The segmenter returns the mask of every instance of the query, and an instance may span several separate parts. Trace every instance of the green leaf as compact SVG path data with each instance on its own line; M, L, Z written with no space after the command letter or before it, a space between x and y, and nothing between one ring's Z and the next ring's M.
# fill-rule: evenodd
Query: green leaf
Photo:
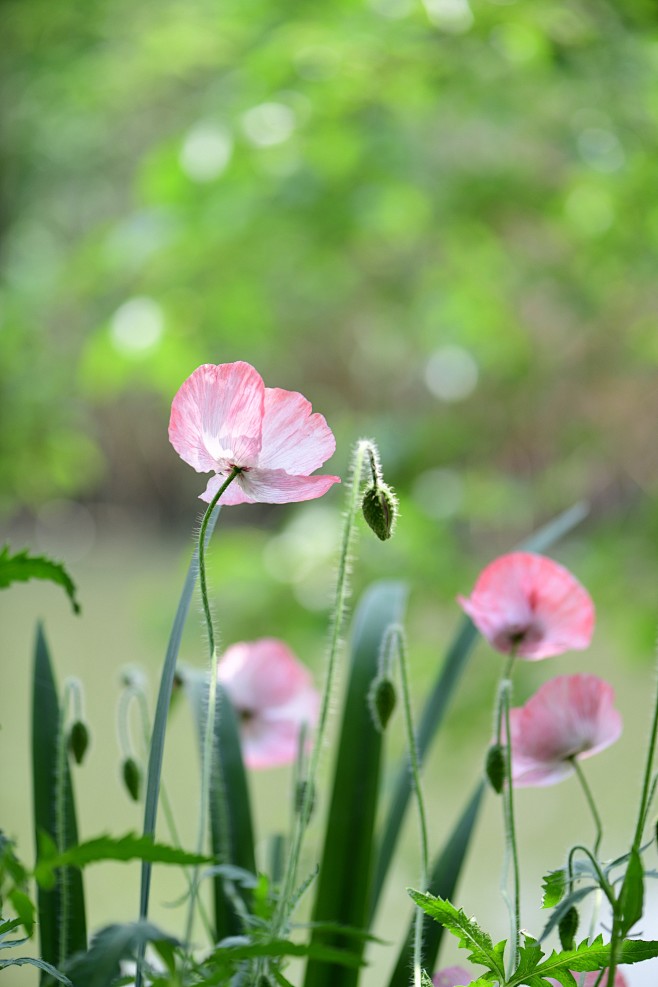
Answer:
M20 957L7 960L0 960L0 969L15 965L17 966L30 965L34 966L68 987L73 987L72 983L67 976L58 971L55 967L43 960L30 957Z
M542 908L553 908L561 901L564 896L567 885L567 875L565 869L561 868L550 872L544 876L542 883L543 894L542 903Z
M152 733L148 765L143 830L143 835L154 837L167 721L170 706L177 660L181 639L198 573L198 545L192 556L177 609L165 656L160 683ZM143 860L141 871L139 918L145 920L148 914L152 863ZM220 510L219 505L213 512L207 527L206 545L211 538ZM138 987L142 981L138 962L136 981Z
M432 866L427 890L433 895L446 899L451 899L455 891L457 884L478 816L485 788L480 781L442 850ZM445 930L442 925L426 915L423 922L422 943L422 961L424 966L431 970L435 967L438 954ZM405 941L399 953L396 966L389 982L389 987L408 987L412 956L414 933L414 921L412 916Z
M133 959L140 948L144 948L148 942L167 942L178 946L177 940L161 931L157 926L147 922L139 922L109 925L95 935L87 952L74 956L65 969L75 987L110 987L114 979L120 975L120 961Z
M30 897L22 890L14 887L8 894L7 897L25 929L29 938L32 934L34 925L34 918L36 909L34 904Z
M505 980L503 957L505 943L501 942L494 946L489 935L478 926L474 919L468 919L462 909L458 909L447 900L428 894L408 889L408 893L416 904L458 938L461 948L467 949L472 962L485 966L501 980Z
M79 843L74 799L67 755L63 759L63 766L59 763L58 752L60 744L60 710L49 651L42 626L37 627L33 682L32 727L32 756L35 839L37 846L37 868L44 843L41 833L54 844L66 849ZM87 944L84 894L81 872L63 868L57 875L54 889L37 888L37 907L41 957L53 966L61 966L72 953L85 949ZM63 818L58 821L58 802Z
M634 847L631 851L628 864L621 889L618 902L620 913L620 934L624 937L642 916L644 903L644 870L639 851Z
M442 667L433 687L426 700L417 731L417 754L421 765L442 722L478 638L478 633L469 618L464 618L448 650ZM374 915L395 849L411 794L411 778L406 757L402 758L399 767L386 819L378 845L371 903L371 922ZM527 551L542 552L566 535L586 517L589 509L585 502L576 504L521 542L519 548Z
M549 957L535 967L533 974L544 978L554 977L567 987L573 987L572 983L564 976L565 970L573 973L588 972L607 968L610 964L610 943L604 943L599 935L591 944L585 939L575 950L564 950L558 953L554 951ZM624 964L639 963L658 955L658 941L626 940L620 945L618 962ZM528 983L526 972L520 963L518 968L506 983L506 987L519 987Z
M26 549L14 555L9 555L9 546L5 545L0 551L0 589L8 587L13 582L24 582L34 579L48 580L61 586L67 594L75 614L79 614L81 609L76 597L76 587L63 565L43 556L30 556Z
M256 871L252 818L248 786L243 762L238 718L226 691L219 685L217 692L210 798L210 836L214 858L222 864L213 874L213 892L216 941L243 931L243 926L231 897L226 891L226 882L229 877L228 866L242 873L249 872L254 880ZM188 670L183 673L184 689L190 701L196 722L199 747L201 751L204 743L207 694L207 675ZM251 887L240 881L240 894L248 909L251 899Z
M155 843L151 836L139 836L133 833L129 833L123 836L115 838L108 835L104 835L69 848L62 853L58 853L52 842L45 848L45 840L41 840L41 853L34 873L37 880L43 887L53 887L56 869L66 866L82 868L91 863L110 860L115 861L146 860L152 863L162 863L189 866L209 861L209 857L188 852L165 844Z
M312 919L316 922L332 921L354 928L369 928L374 832L379 791L382 736L374 726L368 704L368 696L372 681L377 676L380 648L388 627L401 621L407 593L406 587L400 582L374 583L362 597L353 620L350 669L334 773L333 785ZM353 987L357 982L357 972L326 963L322 964L315 958L308 964L305 980L306 987ZM324 944L344 950L360 959L364 944L338 934L328 935L315 928L311 940L314 945Z
M23 924L19 916L18 918L4 920L0 921L0 937L3 937L14 931Z

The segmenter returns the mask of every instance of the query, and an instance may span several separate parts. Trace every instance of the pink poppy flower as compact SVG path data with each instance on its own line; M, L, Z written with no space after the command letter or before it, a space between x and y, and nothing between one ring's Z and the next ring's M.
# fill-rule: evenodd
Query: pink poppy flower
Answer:
M472 976L463 968L459 966L452 966L437 972L432 978L433 987L467 987L472 981Z
M594 675L579 674L557 677L547 682L522 707L510 709L510 721L512 760L512 778L515 786L545 786L554 784L573 773L572 758L586 758L611 745L621 735L622 725L620 714L613 706L614 692L610 685Z
M252 642L236 643L227 649L218 664L218 680L225 688L241 721L241 734L244 762L250 768L262 768L283 765L294 761L297 754L299 731L305 722L310 728L316 725L319 707L319 694L313 685L310 673L298 660L284 642L273 638L263 638Z
M531 660L539 660L572 649L584 649L589 645L594 627L594 606L586 590L566 568L544 556L523 552L514 552L496 559L480 573L470 598L458 597L458 601L482 634L496 650Z
M173 399L169 427L169 439L180 456L198 472L214 472L201 499L209 503L233 468L238 466L241 471L222 496L221 503L228 505L243 503L283 503L313 499L321 496L341 478L327 475L309 476L335 452L335 439L323 416L311 413L311 404L299 393L265 386L258 372L246 361L219 365L202 365L187 378Z

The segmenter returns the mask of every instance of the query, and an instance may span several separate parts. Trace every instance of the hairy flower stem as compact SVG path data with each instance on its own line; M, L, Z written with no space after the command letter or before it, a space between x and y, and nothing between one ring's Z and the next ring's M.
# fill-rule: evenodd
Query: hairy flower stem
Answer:
M64 686L62 701L60 708L57 737L55 793L55 831L57 850L61 855L66 849L66 807L67 742L66 733L66 723L71 689L69 683ZM58 966L62 967L67 957L67 941L69 933L70 901L69 868L65 866L61 868L58 881L60 898L59 907L58 946Z
M417 803L421 858L420 886L423 892L427 891L429 868L429 856L426 811L421 786L419 761L409 685L408 662L406 639L402 626L395 624L388 629L382 647L383 655L390 654L394 648L399 661L402 688L404 717L412 780L412 787ZM416 908L414 920L413 971L413 987L421 987L422 973L422 937L424 914L420 908Z
M598 854L602 837L602 825L600 816L598 811L590 788L588 784L583 771L576 757L568 758L572 764L581 786L593 818L596 836L593 848L594 857L598 857Z
M206 546L206 532L211 515L225 490L241 471L238 467L234 467L211 501L205 513L200 527L198 541L199 580L203 610L206 623L210 655L210 664L207 707L205 727L201 757L201 781L199 814L196 853L202 855L205 843L212 772L212 762L215 728L217 692L217 671L218 659L213 621L208 596L205 556ZM190 951L199 887L200 866L196 865L192 873L185 937L185 948Z
M658 675L652 722L644 774L642 790L635 831L631 851L639 854L641 846L642 836L655 786L652 780L653 774L653 767L658 729ZM621 944L621 920L619 902L613 909L613 917L610 940L610 965L608 969L607 987L614 987L615 974L618 961L619 948Z
M331 621L328 654L315 740L311 754L302 803L295 821L278 905L273 924L273 935L278 938L288 922L292 893L295 886L298 865L311 802L315 788L318 768L324 744L329 715L332 705L337 674L338 656L350 590L349 579L356 519L360 507L362 474L367 456L374 480L382 475L376 446L370 440L361 440L356 444L352 457L348 490L348 504L345 516L337 575L334 607Z
M520 919L520 873L515 824L512 773L511 733L510 728L510 704L512 689L511 676L516 654L511 652L498 688L495 719L496 743L504 748L504 769L505 781L502 792L505 841L505 856L501 880L501 894L507 905L510 922L510 939L509 974L514 971L518 963ZM512 863L513 879L513 901L510 900L508 889L508 875L510 858ZM505 742L502 746L503 732L504 723Z

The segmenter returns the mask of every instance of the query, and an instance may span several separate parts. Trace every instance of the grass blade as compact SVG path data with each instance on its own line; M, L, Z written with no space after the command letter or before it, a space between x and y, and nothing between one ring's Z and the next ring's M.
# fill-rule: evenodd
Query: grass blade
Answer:
M40 833L45 833L62 851L78 843L78 835L74 799L67 754L61 758L60 720L61 714L50 655L42 625L37 626L34 666L32 726L32 756L35 835L38 867ZM87 941L84 892L81 872L65 867L58 872L53 888L49 890L39 887L37 891L38 920L42 960L58 968L75 952L86 949Z
M374 727L367 699L372 682L376 676L380 646L386 630L391 624L400 622L406 598L406 586L397 582L382 582L370 587L360 602L354 618L351 668L343 714L333 787L312 921L340 923L355 929L367 929L372 867L373 836L380 785L380 768L382 736ZM307 967L305 987L356 987L359 971L310 959ZM342 949L360 959L365 948L362 940L314 928L310 943Z
M418 760L421 765L441 724L479 635L469 618L464 618L452 643L449 648L441 670L422 712L417 733ZM371 917L374 916L391 860L393 856L411 793L411 778L405 757L399 767L388 814L383 829L378 851L371 903ZM588 515L588 507L585 502L576 504L542 527L521 543L519 549L527 551L542 552L566 535Z
M480 782L470 799L432 868L428 888L429 893L445 899L452 899L478 816L484 790L484 783ZM423 924L423 967L431 971L435 966L444 931L444 927L425 914ZM409 983L412 958L414 927L411 920L405 942L400 952L396 966L389 982L389 987L408 987Z
M154 837L167 721L179 648L198 573L198 549L195 549L188 570L174 620L167 648L160 682L149 755L143 829L143 835ZM147 918L149 901L151 877L151 863L145 860L142 864L141 874L139 916L142 921ZM211 538L220 510L218 506L208 522L206 544ZM135 982L138 987L142 981L139 963Z

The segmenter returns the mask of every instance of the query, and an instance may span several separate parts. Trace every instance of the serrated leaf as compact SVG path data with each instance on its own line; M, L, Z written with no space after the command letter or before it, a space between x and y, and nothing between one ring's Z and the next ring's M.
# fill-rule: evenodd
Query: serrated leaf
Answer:
M658 956L658 940L627 940L621 943L620 949L619 962L626 964L634 964Z
M34 579L48 580L61 586L65 591L76 614L80 614L80 606L77 600L75 584L62 564L43 556L30 556L27 550L22 550L14 555L10 555L9 546L5 545L0 551L0 589L8 587L12 582L24 582Z
M553 978L570 987L574 987L564 975L565 970L572 973L590 972L607 968L610 964L610 943L604 943L599 935L591 944L586 939L575 949L553 953L535 968L534 975L544 978ZM619 947L619 964L634 964L658 956L658 941L626 940ZM505 982L507 987L518 987L529 983L527 977L518 970Z
M413 901L429 915L440 923L459 939L461 948L469 950L469 958L474 962L486 967L504 981L505 975L503 960L504 941L494 946L489 935L478 926L474 919L468 919L462 909L458 909L447 900L429 894L407 889Z
M55 869L65 866L84 867L90 863L102 861L128 861L137 859L154 863L163 863L190 866L207 862L213 858L192 853L161 843L155 843L151 836L139 836L133 833L129 833L121 837L115 838L104 834L98 837L71 847L62 853L57 853L53 843L42 840L40 844L41 854L35 870L35 877L42 886L53 886Z
M567 884L567 875L564 868L552 871L545 875L542 881L543 896L542 901L542 908L553 908L561 901L565 893Z
M9 966L16 966L31 965L36 967L67 986L68 987L73 987L72 983L69 978L60 972L53 966L45 961L31 957L20 957L7 960L0 960L0 970Z
M628 864L619 897L620 921L620 930L622 935L626 935L629 931L642 916L644 903L644 870L639 852L635 847L631 851Z

